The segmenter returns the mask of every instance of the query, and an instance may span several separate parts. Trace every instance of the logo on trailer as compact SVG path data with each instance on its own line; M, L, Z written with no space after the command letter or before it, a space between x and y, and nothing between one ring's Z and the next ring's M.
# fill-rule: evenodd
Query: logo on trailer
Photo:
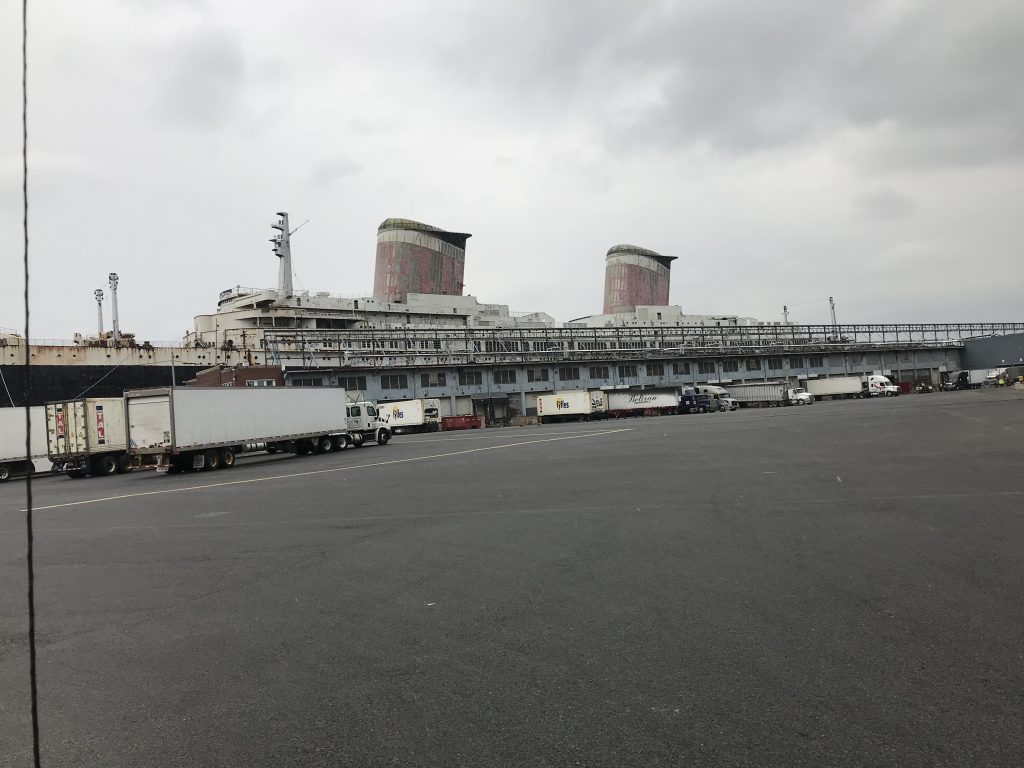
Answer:
M97 404L96 409L96 427L97 445L105 445L105 420L103 410L103 406Z
M555 401L556 410L561 409L569 409L570 405L569 401L559 398Z
M59 439L64 439L66 435L65 424L65 417L63 407L59 405L55 407L55 417L57 437Z
M628 398L628 403L637 405L650 404L655 402L657 398L653 395L647 394L630 394Z
M404 419L404 411L397 407L392 409L392 417L396 419Z

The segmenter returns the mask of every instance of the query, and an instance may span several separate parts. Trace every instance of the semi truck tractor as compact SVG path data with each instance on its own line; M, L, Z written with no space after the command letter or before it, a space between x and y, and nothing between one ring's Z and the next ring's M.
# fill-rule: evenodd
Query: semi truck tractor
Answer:
M344 445L338 440L338 447L342 448L349 445L356 447L360 447L368 443L376 443L380 445L386 445L391 438L393 433L390 427L382 417L374 403L367 401L348 402L346 413L347 418L346 423L347 433L344 437Z
M131 465L131 459L128 454L125 430L125 402L123 398L81 398L74 400L50 403L45 406L47 450L56 470L74 479L87 476L106 476L127 472Z
M864 390L864 386L861 378L856 376L845 376L843 377L836 377L813 379L809 379L804 382L806 390L817 399L837 399L860 398Z
M900 390L887 376L875 374L866 374L863 378L863 391L869 397L886 396L884 397L897 396L900 394Z
M428 398L378 404L377 408L382 418L396 435L411 432L434 432L440 430L440 401L435 398Z
M767 407L797 405L808 405L814 403L814 397L801 387L791 387L787 382L763 382L765 383L731 384L730 391L741 407Z
M327 452L365 443L367 429L373 430L372 439L381 444L387 444L391 432L377 417L371 403L348 403L344 389L184 387L137 390L125 392L129 452L136 457L157 456L157 469L172 472L192 470L211 470L234 467L238 454L259 451L303 454Z
M712 401L712 404L720 411L735 411L739 406L738 401L723 387L716 385L700 385L694 388L702 394L707 394Z
M537 397L537 415L539 423L550 423L563 421L581 421L606 418L608 409L608 397L603 391L572 390L559 392L549 395L541 395Z
M717 404L711 395L705 393L699 392L697 388L687 387L682 390L679 399L679 405L680 413L686 414L701 413L707 413L717 410Z
M30 408L32 457L26 458L26 417L24 409L19 407L10 407L0 408L0 482L4 482L14 477L51 471L52 464L47 454L46 423L45 409L42 405Z
M635 416L674 414L679 413L679 399L675 389L660 389L658 390L626 391L608 391L607 396L608 409L607 414L609 418L617 418Z

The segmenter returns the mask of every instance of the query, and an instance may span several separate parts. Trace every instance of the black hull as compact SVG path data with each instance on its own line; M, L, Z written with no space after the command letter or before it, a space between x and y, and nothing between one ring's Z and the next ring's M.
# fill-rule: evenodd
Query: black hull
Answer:
M96 397L120 397L125 390L132 389L165 386L171 385L171 368L167 366L139 365L105 366L75 365L31 365L31 391L28 396L28 405L42 405L48 402L68 400L83 396ZM24 406L26 398L26 365L0 366L0 407L11 406ZM195 377L196 373L207 366L177 365L174 369L175 384L180 384Z

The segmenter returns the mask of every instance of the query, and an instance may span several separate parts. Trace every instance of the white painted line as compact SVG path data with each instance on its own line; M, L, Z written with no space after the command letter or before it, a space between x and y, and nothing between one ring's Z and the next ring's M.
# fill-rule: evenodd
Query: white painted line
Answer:
M397 435L391 439L404 443L412 445L431 442L455 442L465 440L504 439L516 439L533 436L548 428L545 427L532 427L518 428L510 427L502 430L506 433L474 435L460 435L455 431L450 431L446 433L416 433L405 435ZM605 428L598 428L591 430L569 431L560 431L558 435L589 435L608 430ZM513 434L518 429L529 430L522 434ZM450 435L447 437L442 437L437 435ZM469 432L479 430L463 430ZM428 434L433 436L427 437Z
M534 444L601 436L631 431L631 427L569 436L543 438L507 444L467 449L450 452L350 466L322 469L264 477L230 481L178 488L139 492L36 507L34 511L39 511L150 496L189 492L207 489L255 483L338 472L354 471L367 468L384 466L443 458L473 453L498 450Z

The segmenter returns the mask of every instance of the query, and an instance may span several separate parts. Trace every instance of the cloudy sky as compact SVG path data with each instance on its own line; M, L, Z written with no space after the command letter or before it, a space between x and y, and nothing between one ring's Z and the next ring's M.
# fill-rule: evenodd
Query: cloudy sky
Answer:
M473 233L467 253L466 292L520 310L543 310L562 320L601 311L605 251L624 241L675 256L671 301L690 312L742 314L776 321L789 303L794 321L825 322L833 294L840 322L1024 320L1021 214L1024 197L1024 5L1016 1L742 2L729 1L556 3L549 0L349 3L204 0L32 0L30 41L31 181L34 336L63 338L95 328L94 290L111 270L121 273L121 326L153 341L179 338L197 313L212 311L222 288L275 285L277 264L267 241L276 209L308 223L293 239L297 287L351 294L372 288L376 226L396 215ZM0 231L8 237L0 288L0 327L20 325L19 8L7 1L0 6Z

